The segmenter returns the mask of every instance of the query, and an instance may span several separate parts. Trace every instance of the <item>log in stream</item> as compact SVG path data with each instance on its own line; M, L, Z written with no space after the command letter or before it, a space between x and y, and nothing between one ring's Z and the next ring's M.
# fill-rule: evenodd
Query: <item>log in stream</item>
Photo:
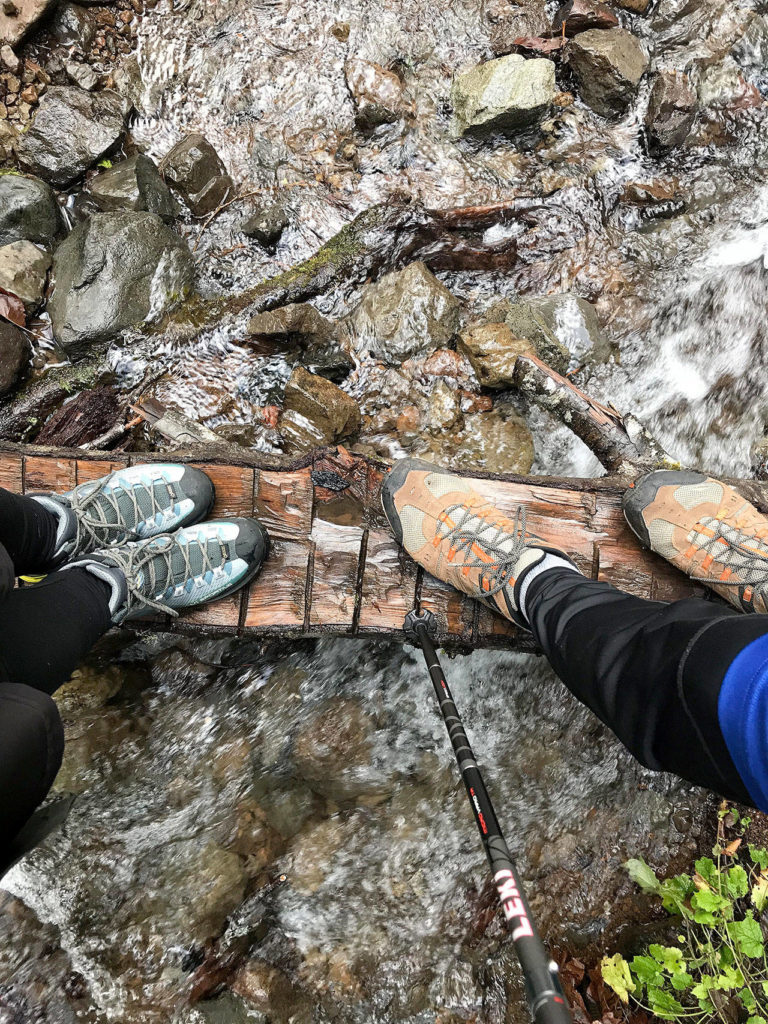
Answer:
M293 463L245 450L237 460L208 446L162 455L93 453L0 443L0 485L14 491L66 490L125 465L145 461L182 461L201 466L212 477L218 494L213 516L258 516L272 537L272 550L259 577L241 593L175 618L158 616L133 623L139 628L195 634L217 632L252 636L293 638L335 636L403 639L402 620L417 600L437 616L439 644L456 648L494 647L534 650L530 636L462 594L423 572L394 541L380 507L380 489L387 465L337 448L319 450ZM547 541L567 551L585 574L646 598L668 600L703 594L704 590L653 553L642 549L622 518L621 497L628 478L568 479L490 475L471 472L476 488L508 516L519 502L528 508L529 528ZM768 486L753 481L731 481L760 509L768 512Z

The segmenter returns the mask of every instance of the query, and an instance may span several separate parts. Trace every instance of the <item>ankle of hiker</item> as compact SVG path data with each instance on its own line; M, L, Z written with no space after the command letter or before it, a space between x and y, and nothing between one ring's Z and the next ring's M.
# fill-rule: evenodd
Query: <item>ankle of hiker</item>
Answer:
M521 615L530 626L534 612L536 598L543 586L561 577L563 573L582 575L578 569L564 556L562 557L551 552L547 552L542 560L527 570L520 584L518 599L519 610ZM537 584L531 591L533 583Z

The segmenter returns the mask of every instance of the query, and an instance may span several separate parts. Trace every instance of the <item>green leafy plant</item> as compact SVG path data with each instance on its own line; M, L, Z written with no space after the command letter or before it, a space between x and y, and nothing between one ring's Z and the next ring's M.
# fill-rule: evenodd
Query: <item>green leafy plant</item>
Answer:
M113 166L113 162L109 159L105 158L98 162L97 166L101 168L107 169L111 169Z
M604 957L601 963L602 978L624 1004L633 1004L663 1020L731 1024L768 1024L768 961L766 957L766 930L761 917L768 908L768 851L744 841L751 821L724 805L719 812L718 841L710 856L696 860L693 875L681 874L661 881L642 859L631 859L624 864L631 878L646 892L660 899L665 910L680 923L677 945L652 944L641 954L627 960L620 954ZM725 828L732 830L736 838L726 843Z

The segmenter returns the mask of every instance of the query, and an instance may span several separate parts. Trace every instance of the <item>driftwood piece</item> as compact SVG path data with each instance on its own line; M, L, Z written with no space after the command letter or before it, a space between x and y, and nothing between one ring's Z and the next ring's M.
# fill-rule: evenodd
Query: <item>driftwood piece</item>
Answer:
M172 619L158 615L137 626L193 634L216 632L266 637L319 637L327 635L403 639L402 621L417 599L436 614L441 644L456 647L500 647L532 650L532 639L502 618L422 571L394 541L380 507L380 490L387 466L339 448L321 450L292 463L246 450L236 462L216 456L205 448L172 457L204 468L215 482L217 498L213 515L257 515L271 532L272 550L259 577L239 594ZM642 549L626 525L620 506L626 481L616 476L585 480L490 475L470 472L476 488L509 516L520 502L527 507L529 527L545 540L567 551L585 574L646 598L666 600L701 594L705 591L656 555ZM0 485L14 491L65 490L126 464L165 459L169 456L116 453L107 459L81 452L4 444L0 444ZM768 511L768 486L751 481L731 482L763 511Z
M121 402L116 392L107 386L83 391L56 411L43 426L36 439L37 443L44 445L66 447L78 447L96 439L115 426L121 414Z
M514 384L522 393L564 424L591 449L608 472L633 478L652 468L679 468L681 464L668 454L633 415L622 415L615 409L597 402L538 358L532 355L519 357L515 363Z
M103 358L99 355L87 361L50 370L39 380L29 385L20 395L5 403L0 412L0 437L6 441L27 441L37 433L44 422L66 399L86 389L94 388L107 382L111 374Z

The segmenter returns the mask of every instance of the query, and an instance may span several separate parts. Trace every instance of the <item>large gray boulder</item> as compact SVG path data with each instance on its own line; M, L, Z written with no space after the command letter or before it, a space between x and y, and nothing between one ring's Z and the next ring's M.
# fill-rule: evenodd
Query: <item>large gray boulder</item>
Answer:
M157 215L141 212L99 213L78 225L56 251L54 258L55 285L48 307L55 336L72 357L79 358L90 344L112 338L125 328L150 321L175 305L190 292L194 274L194 262L186 244Z
M136 154L95 176L88 184L89 192L100 208L107 212L122 210L144 211L154 213L169 222L174 219L178 211L176 203L153 161L144 154Z
M569 64L577 80L581 97L595 112L605 117L614 117L623 114L634 98L641 79L649 64L648 58L638 39L631 33L621 28L603 30L594 29L579 34L568 44L567 55Z
M365 289L361 302L344 323L343 332L348 347L359 359L372 358L394 366L414 356L423 355L448 345L458 329L460 302L437 279L422 262L416 262L401 271L390 273Z
M43 96L33 122L29 128L18 140L17 155L22 168L45 179L57 188L66 188L109 151L121 138L124 132L127 106L124 100L111 90L89 93L73 87L52 87Z
M458 76L454 81L452 92L456 134L460 136L468 133L477 134L520 129L540 122L547 114L556 95L555 66L552 61L542 58L526 59L516 53L484 63Z
M16 241L25 240L51 247L55 240L66 232L64 220L54 193L48 185L40 179L31 176L10 173L0 175L0 247Z

